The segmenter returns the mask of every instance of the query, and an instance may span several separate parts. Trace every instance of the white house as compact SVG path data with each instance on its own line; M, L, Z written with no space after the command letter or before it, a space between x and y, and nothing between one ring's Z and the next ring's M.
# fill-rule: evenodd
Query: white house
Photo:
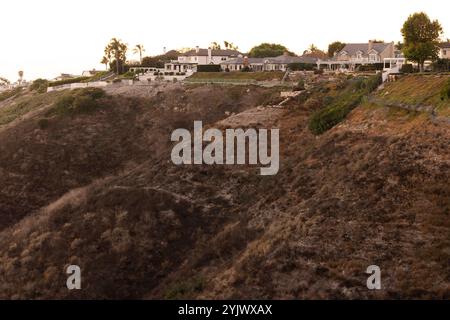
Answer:
M236 50L226 49L202 49L197 46L195 49L186 52L179 56L178 55L178 59L165 64L165 71L174 72L186 72L192 70L196 70L197 65L217 64L217 65L223 62L236 57L243 56L240 52Z
M439 58L442 59L450 59L450 42L446 42L444 43L440 43L439 46Z
M354 70L359 65L365 65L385 62L384 59L391 58L396 58L394 42L386 43L381 43L370 40L368 43L352 43L346 44L342 50L335 54L335 56L329 60L319 60L317 63L318 67L323 66L327 67L329 69L340 69L342 68Z
M280 56L274 57L256 58L240 57L228 60L220 63L222 70L239 71L245 68L246 66L250 68L251 71L286 71L289 64L294 63L299 63L316 64L317 60L316 58L305 56L301 56L299 57L285 54Z

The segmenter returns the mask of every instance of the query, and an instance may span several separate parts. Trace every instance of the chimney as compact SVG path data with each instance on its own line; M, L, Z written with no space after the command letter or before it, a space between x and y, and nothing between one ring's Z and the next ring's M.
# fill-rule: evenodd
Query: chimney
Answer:
M210 47L208 49L208 63L212 63L212 51Z
M197 54L198 52L199 54L199 49L200 51L199 46L196 46L195 50Z
M368 45L368 52L370 52L373 48L373 40L369 40Z
M243 63L244 67L248 67L249 65L248 57L246 56L244 56L243 61Z

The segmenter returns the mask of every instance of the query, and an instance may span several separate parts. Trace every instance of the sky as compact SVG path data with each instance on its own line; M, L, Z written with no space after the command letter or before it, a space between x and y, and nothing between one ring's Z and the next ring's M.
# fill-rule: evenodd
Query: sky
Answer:
M281 43L299 55L312 43L325 51L332 41L351 42L366 42L370 39L381 39L387 42L401 40L401 26L408 16L415 12L424 11L433 19L438 19L444 30L443 38L450 38L450 0L379 0L370 2L359 0L322 0L318 1L288 0L228 0L224 1L190 0L108 0L3 0L0 5L0 20L2 24L0 47L0 77L7 77L12 83L18 79L18 70L24 70L24 79L31 80L41 77L51 79L62 73L81 74L83 70L104 70L104 66L99 63L105 46L112 37L120 38L131 47L137 44L143 44L147 55L161 54L165 46L167 50L198 46L207 48L212 41L221 42L226 40L239 46L240 51L245 52L255 45L265 42ZM130 52L128 59L139 60Z

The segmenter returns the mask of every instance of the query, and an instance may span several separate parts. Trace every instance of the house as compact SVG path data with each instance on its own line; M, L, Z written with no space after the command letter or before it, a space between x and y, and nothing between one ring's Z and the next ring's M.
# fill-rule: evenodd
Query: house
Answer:
M83 77L91 77L102 71L99 71L94 69L92 70L83 71L82 74Z
M290 63L299 63L316 64L317 59L312 57L304 56L297 57L286 54L280 56L276 57L256 58L240 57L228 60L220 63L222 70L234 71L238 71L243 70L246 66L252 71L286 71Z
M70 74L65 73L61 73L61 74L53 79L54 81L58 81L70 79L77 77L77 76Z
M215 64L217 65L221 63L230 59L238 57L243 55L239 51L235 50L227 49L202 49L197 46L195 49L186 52L178 56L178 59L165 64L165 71L174 72L180 72L195 71L197 66L198 65Z
M371 40L366 43L350 43L345 45L343 49L334 55L334 57L328 60L319 60L317 63L318 67L324 67L332 70L341 69L343 68L353 70L358 66L378 63L382 63L385 59L396 58L394 42L387 43L383 42L375 42Z
M450 42L443 42L445 43L441 43L437 46L439 46L439 58L442 59L450 59Z

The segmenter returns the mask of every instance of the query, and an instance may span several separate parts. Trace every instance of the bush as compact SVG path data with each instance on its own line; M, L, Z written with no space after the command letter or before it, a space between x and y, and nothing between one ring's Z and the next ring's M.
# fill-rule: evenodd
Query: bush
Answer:
M7 90L0 93L0 101L2 101L14 96L21 92L22 89L19 87L18 87L11 90Z
M85 88L81 89L77 89L67 93L61 97L55 102L54 107L50 112L51 114L66 115L73 115L77 114L88 113L96 110L103 105L100 100L106 96L105 90L98 88Z
M49 84L47 80L39 78L34 81L33 82L30 87L30 90L35 91L36 91L39 93L45 93L47 90Z
M364 65L360 65L358 68L358 70L362 72L373 71L379 71L383 70L384 66L384 63L374 63L372 64Z
M403 64L400 70L401 73L412 73L413 71L413 65L411 64Z
M120 77L123 79L132 79L136 78L136 73L132 71L127 71L127 72L121 75Z
M288 63L288 68L293 71L311 71L315 69L316 65L311 63L290 63L289 65Z
M432 67L433 71L438 72L446 72L450 71L450 59L438 59L437 61L433 63Z
M450 78L444 85L441 90L441 92L440 94L441 100L446 100L450 99Z
M221 72L221 66L219 65L198 65L197 68L197 72Z
M305 90L305 83L303 79L300 79L295 87L294 86L294 91L298 91Z
M48 128L49 124L49 120L47 118L43 118L38 121L38 125L41 130L43 130L47 128Z

